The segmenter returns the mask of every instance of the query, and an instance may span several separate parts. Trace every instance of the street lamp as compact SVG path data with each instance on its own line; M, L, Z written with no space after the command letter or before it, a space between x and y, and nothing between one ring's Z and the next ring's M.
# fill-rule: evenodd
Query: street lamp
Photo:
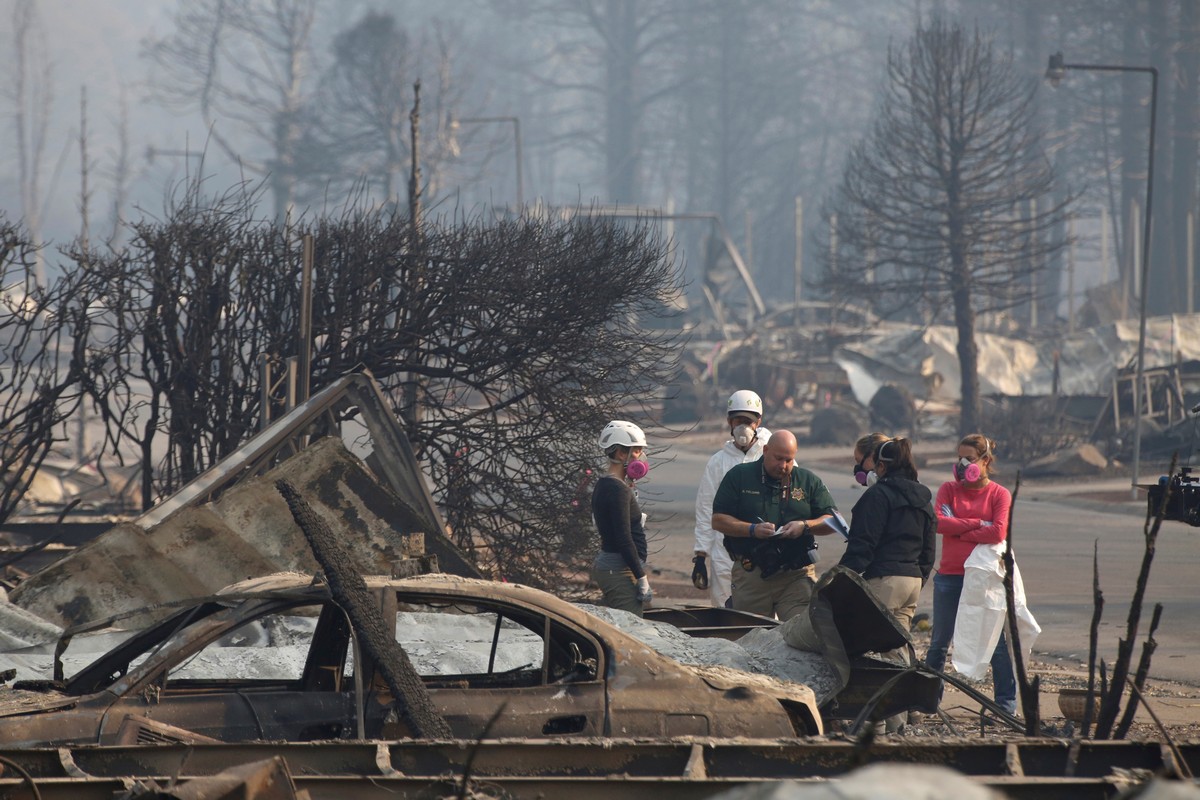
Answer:
M496 117L451 118L450 126L453 131L463 124L511 123L514 130L515 159L516 175L516 197L518 212L523 212L524 205L523 195L522 143L519 117L513 116L500 116Z
M1134 391L1134 421L1133 470L1131 488L1133 499L1137 499L1141 450L1141 435L1142 393L1144 373L1148 286L1147 282L1150 262L1151 216L1153 188L1158 70L1154 67L1065 63L1060 51L1050 56L1045 77L1052 87L1057 87L1068 70L1148 73L1151 77L1151 90L1147 180L1140 280L1139 315L1139 330Z

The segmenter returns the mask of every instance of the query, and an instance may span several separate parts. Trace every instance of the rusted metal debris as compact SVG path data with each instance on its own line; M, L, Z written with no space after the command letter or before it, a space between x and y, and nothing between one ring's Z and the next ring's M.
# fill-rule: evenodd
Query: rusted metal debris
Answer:
M10 601L48 621L65 627L123 612L212 593L245 577L289 570L313 572L317 567L307 543L273 484L277 479L288 479L337 531L363 574L389 574L398 563L430 552L444 572L480 577L478 572L445 535L445 523L429 493L413 451L374 379L362 373L344 377L262 430L235 453L135 520L118 525L20 583L10 594ZM353 455L339 436L315 436L340 430L351 411L365 426L374 450L366 462ZM363 431L352 426L344 435L357 438Z
M113 796L114 800L312 800L309 791L296 789L287 765L283 758L276 756L263 761L233 766L213 776L197 777L182 783L173 778L162 787L157 780L140 781L127 791Z
M17 764L36 784L43 798L111 799L133 778L178 785L219 775L232 767L261 764L274 758L285 763L297 792L307 791L313 800L437 796L456 797L469 763L468 790L490 787L512 797L613 798L615 791L630 796L705 798L724 788L792 779L825 780L847 775L854 757L854 744L846 741L688 738L668 741L570 739L553 741L489 740L476 743L411 741L168 745L145 747L76 746L27 750L0 749L0 762ZM1014 798L1116 798L1138 775L1174 780L1181 778L1180 765L1164 746L1154 742L1080 741L1075 775L1066 775L1072 744L1064 740L1028 739L1013 742L952 740L933 743L901 739L876 743L871 755L873 763L894 765L939 764ZM0 793L16 795L25 780L9 768L0 777ZM1200 744L1188 743L1178 749L1192 771L1200 768Z
M823 725L813 692L807 686L721 667L692 667L673 661L611 625L554 596L528 587L439 574L405 579L367 578L370 598L409 655L425 659L417 665L434 705L457 738L480 738L499 707L505 708L488 735L499 737L631 736L659 738L676 736L787 737L822 733ZM116 743L124 726L146 719L226 742L274 740L305 741L408 736L411 730L392 721L393 696L370 648L352 648L353 637L361 634L327 584L297 573L250 580L207 598L134 635L86 668L57 681L21 682L0 693L0 741L29 747L50 743ZM287 648L260 647L263 631L279 630L289 620L305 637L286 634ZM200 667L244 641L216 674ZM430 632L414 644L404 639L418 629ZM154 731L169 740L169 731Z

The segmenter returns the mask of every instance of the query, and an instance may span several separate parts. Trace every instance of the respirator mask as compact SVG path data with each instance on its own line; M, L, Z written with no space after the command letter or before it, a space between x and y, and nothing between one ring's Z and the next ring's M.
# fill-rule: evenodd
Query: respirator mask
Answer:
M976 463L972 462L966 457L962 457L954 464L953 469L955 479L962 482L973 483L979 480L982 474L980 466Z
M648 464L645 460L639 459L631 459L625 463L625 474L628 479L635 481L645 477L648 473Z
M748 448L755 439L757 434L756 430L752 425L740 424L731 430L731 434L735 443L739 448L744 449Z
M854 465L853 472L856 482L860 485L869 487L875 484L877 480L877 473L873 470L868 472L864 469L862 460Z

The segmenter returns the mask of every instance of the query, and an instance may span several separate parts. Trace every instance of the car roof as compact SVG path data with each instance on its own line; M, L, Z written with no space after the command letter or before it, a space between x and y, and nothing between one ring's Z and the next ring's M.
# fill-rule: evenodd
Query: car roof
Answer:
M474 599L509 602L565 618L586 629L595 629L599 626L621 637L630 636L617 627L550 593L522 584L471 578L441 573L431 573L398 579L387 576L362 576L369 590L377 591L386 588L398 591L411 591L428 594L442 594ZM312 576L303 573L285 572L253 578L229 586L219 592L220 596L230 595L248 599L277 597L287 595L303 594L310 589L314 596L329 597L329 586L322 582L315 582Z

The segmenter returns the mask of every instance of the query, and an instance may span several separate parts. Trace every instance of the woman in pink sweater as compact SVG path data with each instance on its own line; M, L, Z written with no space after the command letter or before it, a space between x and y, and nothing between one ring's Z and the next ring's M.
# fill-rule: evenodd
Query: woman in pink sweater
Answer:
M940 671L944 668L948 648L953 637L956 617L964 579L964 562L978 543L993 544L1005 541L1011 501L1010 491L989 479L995 443L982 434L970 434L961 440L958 447L958 460L953 467L956 480L945 482L940 488L934 503L937 516L937 533L942 536L942 553L938 571L934 578L934 607L931 643L925 659L926 664ZM1006 640L1003 633L991 658L994 688L993 692L996 703L1010 713L1016 713L1016 682Z

